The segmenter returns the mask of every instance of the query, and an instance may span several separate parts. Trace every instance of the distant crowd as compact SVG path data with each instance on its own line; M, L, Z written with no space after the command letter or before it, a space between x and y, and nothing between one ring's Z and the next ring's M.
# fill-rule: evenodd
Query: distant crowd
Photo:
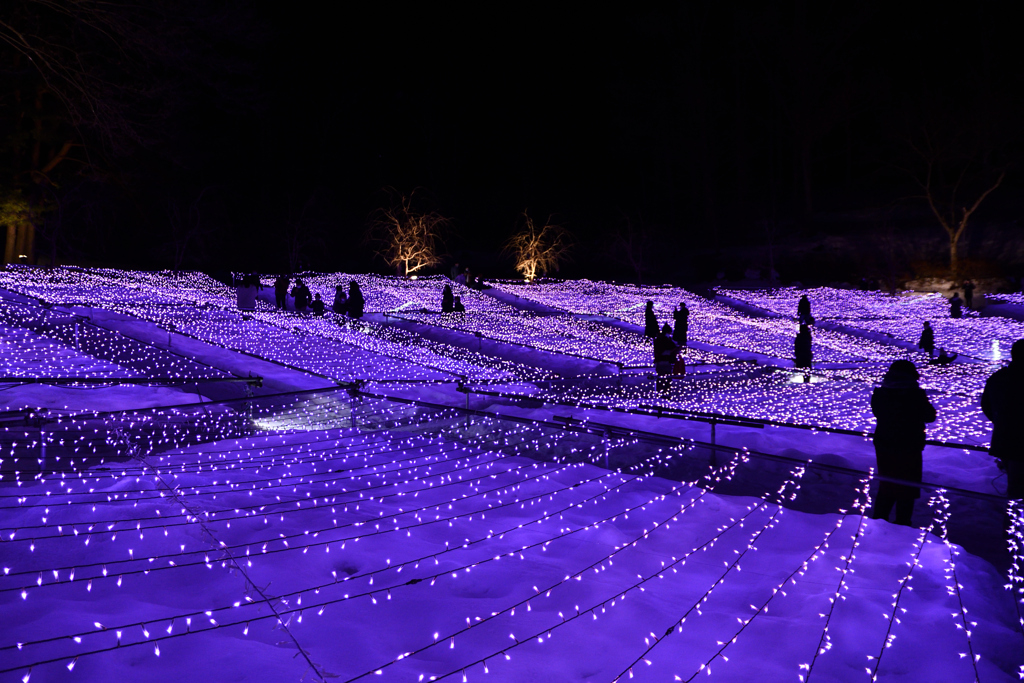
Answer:
M328 311L320 293L313 294L301 278L296 278L293 287L291 278L285 275L280 275L274 280L275 308L283 311L292 310L299 314L310 314L316 316L323 316ZM344 285L336 285L331 311L338 315L354 319L363 317L365 301L358 282L353 280L349 282L347 294ZM257 274L247 274L235 279L237 306L240 311L249 312L256 310L256 302L261 291L265 288Z
M936 420L937 412L920 386L918 368L909 360L897 360L890 365L879 386L872 394L871 407L877 423L873 438L880 482L872 514L873 518L888 519L894 508L896 523L910 525L915 501L919 497L922 478L925 425ZM1010 365L995 372L987 381L981 399L982 411L994 425L990 451L1008 478L1007 497L1024 499L1024 338L1012 344ZM644 316L644 336L652 340L657 391L664 396L670 392L672 379L686 374L685 358L679 354L687 349L690 311L682 302L672 312L672 325L658 323L653 301L647 301ZM277 310L293 310L297 313L324 316L327 308L319 293L312 295L302 279L279 275L273 284ZM813 365L812 327L816 324L807 295L800 297L796 313L798 330L794 343L794 366L808 371ZM365 300L358 282L350 281L348 290L337 284L330 310L336 315L354 319L363 317ZM935 329L926 320L917 347L928 355L928 364L949 365L958 357L940 346L936 356ZM253 311L263 286L258 275L250 274L236 280L239 310ZM949 300L949 316L955 319L974 308L974 284L966 280L962 299L956 291ZM451 270L451 281L475 289L489 288L469 270L456 263ZM454 296L451 284L443 285L440 306L441 313L464 313L466 309L459 296Z

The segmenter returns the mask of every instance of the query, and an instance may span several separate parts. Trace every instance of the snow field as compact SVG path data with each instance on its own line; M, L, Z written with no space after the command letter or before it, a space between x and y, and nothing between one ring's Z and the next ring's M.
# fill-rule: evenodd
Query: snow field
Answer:
M0 499L5 510L5 552L0 598L17 629L17 648L9 635L0 640L0 680L19 680L34 661L31 680L70 680L128 676L143 680L170 680L192 672L200 656L248 681L334 674L348 681L380 670L385 680L526 680L611 680L630 669L641 681L692 676L708 666L725 679L748 680L754 668L766 680L795 680L799 674L848 680L873 662L885 678L916 680L924 666L939 680L971 680L974 665L958 656L970 646L950 616L960 604L947 588L948 547L923 532L862 519L856 510L817 516L785 509L776 503L799 497L803 468L795 467L784 484L760 498L718 496L713 489L746 465L740 454L690 484L603 470L584 462L595 457L570 439L486 420L467 425L440 414L413 431L360 433L352 428L302 432L299 410L279 424L291 432L244 437L148 455L74 482L55 476ZM985 680L1008 680L1021 642L997 575L983 563L966 556L956 565L966 607L988 631L971 639ZM908 586L897 602L900 623L886 618L901 581ZM549 451L555 463L523 457Z

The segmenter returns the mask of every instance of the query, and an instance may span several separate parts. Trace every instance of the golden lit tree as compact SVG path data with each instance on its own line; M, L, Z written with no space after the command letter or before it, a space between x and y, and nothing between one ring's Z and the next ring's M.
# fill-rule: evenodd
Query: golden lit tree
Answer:
M513 256L516 261L515 267L527 281L532 282L538 275L556 271L561 263L567 259L572 243L571 234L563 227L552 223L550 216L543 226L539 226L524 210L517 231L505 245L505 251Z
M369 241L376 245L378 254L401 274L409 276L421 270L438 264L441 260L439 249L451 221L435 211L425 211L416 207L416 190L406 196L389 187L389 206L380 208L373 212L370 220Z
M6 226L6 239L4 257L4 263L13 263L18 262L21 255L26 255L31 258L33 245L32 241L34 225L38 220L38 214L18 190L0 195L0 226Z

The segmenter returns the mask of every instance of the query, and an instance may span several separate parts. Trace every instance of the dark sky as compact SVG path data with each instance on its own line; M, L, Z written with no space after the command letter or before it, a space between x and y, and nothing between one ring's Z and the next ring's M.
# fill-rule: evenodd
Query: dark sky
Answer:
M911 227L928 223L909 171L921 175L923 145L940 155L946 176L968 168L958 202L1008 168L1007 180L978 215L979 221L1010 222L1018 217L1020 129L1024 116L1024 75L1015 14L1007 3L979 2L943 7L921 2L636 3L618 7L533 7L511 4L452 9L371 3L361 7L179 0L180 14L152 12L139 15L167 36L152 66L140 76L155 98L141 116L157 134L130 153L107 150L87 128L79 129L101 170L79 185L65 178L67 231L89 236L60 248L85 260L104 242L105 258L165 263L172 206L183 216L197 196L208 234L189 249L184 262L195 267L281 268L285 259L284 226L299 218L324 237L301 250L306 266L321 268L382 268L362 241L368 214L384 200L381 188L419 189L425 206L453 218L455 231L446 249L504 275L510 267L496 256L524 208L540 219L552 214L578 237L575 273L604 274L624 268L612 237L628 223L648 236L656 272L671 270L674 253L713 253L763 241L769 223L782 240L807 240L828 231L855 232L886 218ZM24 134L2 108L5 140ZM35 0L16 0L30 19ZM127 69L112 52L104 66ZM166 0L148 0L139 6L160 8ZM2 53L16 75L17 59Z
M805 226L821 215L881 206L913 191L895 169L905 154L899 144L923 128L992 128L988 162L1001 164L1017 137L1014 121L1021 103L1020 60L1009 9L991 2L937 12L925 4L871 3L823 10L819 3L778 3L752 11L709 2L644 5L611 11L527 10L513 4L477 13L380 7L347 16L281 13L275 17L273 112L266 129L279 167L297 187L325 187L352 230L372 207L379 187L426 188L439 209L457 219L463 245L491 249L525 207L542 216L552 212L592 244L629 214L640 217L667 242L711 244L743 234L750 224L768 217ZM804 188L804 162L811 189Z

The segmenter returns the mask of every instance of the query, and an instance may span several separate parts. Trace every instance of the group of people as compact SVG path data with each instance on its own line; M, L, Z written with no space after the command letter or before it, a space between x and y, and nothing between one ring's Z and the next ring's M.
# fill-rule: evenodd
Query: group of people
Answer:
M888 519L894 507L896 524L910 525L915 500L920 497L920 488L912 484L922 482L923 452L925 444L925 425L936 420L937 412L919 383L919 372L910 360L897 360L891 364L879 387L872 394L871 407L877 423L873 438L879 476L908 483L881 480L872 513L874 519ZM998 460L1007 477L1007 497L1014 499L1024 498L1024 338L1013 343L1010 364L994 373L987 381L981 399L982 412L994 425L989 453Z
M679 356L679 352L685 349L687 344L689 310L684 303L680 303L673 311L674 328L666 323L659 329L653 301L648 300L646 304L644 333L645 337L653 339L653 347L654 363L657 376L657 389L663 396L669 392L671 384L671 376L685 374L685 360Z
M935 341L934 330L928 320L923 323L923 329L918 344L918 348L929 354L929 364L944 366L954 362L958 355L958 353L948 354L945 348L940 348L939 356L935 356Z
M290 292L293 302L294 310L298 313L309 312L317 316L323 316L327 309L320 293L313 294L301 278L296 278L294 286L291 286L291 279L285 275L280 275L274 281L275 303L277 310L287 310L287 300ZM337 285L332 309L335 313L353 318L359 318L363 315L365 302L358 283L354 280L350 282L347 295L342 285ZM236 280L237 305L241 311L255 311L259 291L264 288L257 274L248 274Z
M888 519L895 509L895 523L910 525L915 501L920 495L920 487L912 485L922 481L925 426L937 418L936 410L919 384L919 371L909 359L892 362L879 386L872 394L871 407L877 423L873 437L878 473L882 477L872 512L874 519ZM982 411L993 423L991 453L1008 476L1007 493L1009 498L1024 499L1024 340L1018 340L1012 347L1010 364L992 375L987 382L981 400ZM814 323L809 299L804 294L798 303L797 316L800 327L794 344L795 366L809 368L812 361L810 326ZM936 357L935 331L926 320L917 346L929 355L929 364L947 365L955 361L957 353L950 354L942 347ZM950 300L950 317L961 318L963 306L972 309L974 284L968 281L964 283L965 301L955 293Z
M442 293L442 304L441 308L443 313L460 313L465 312L465 307L462 302L460 296L454 296L450 285L445 284Z
M483 282L479 275L473 273L469 267L464 268L457 262L451 267L450 276L453 281L466 286L471 289L482 290L491 288L490 286Z

